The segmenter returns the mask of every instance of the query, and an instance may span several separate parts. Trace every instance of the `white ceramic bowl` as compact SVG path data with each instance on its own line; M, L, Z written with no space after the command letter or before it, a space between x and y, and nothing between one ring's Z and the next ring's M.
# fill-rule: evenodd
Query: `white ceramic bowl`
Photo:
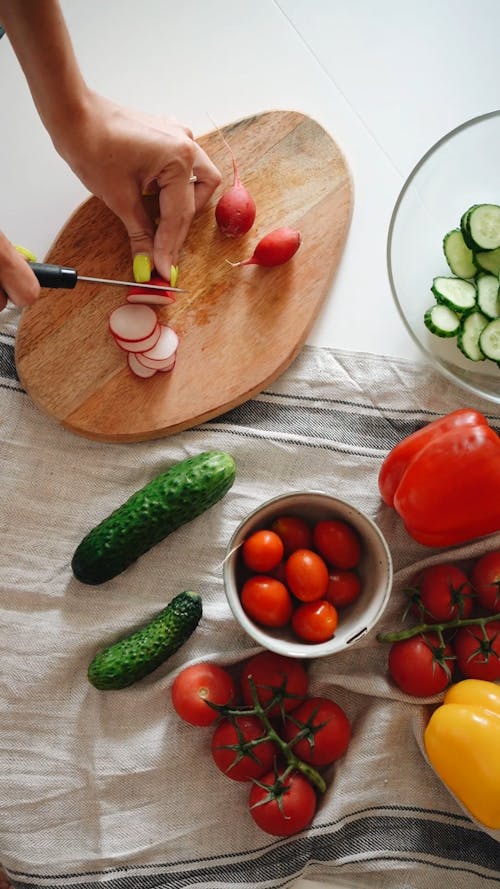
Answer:
M375 523L366 515L348 503L323 492L305 492L291 493L268 500L246 517L235 530L228 545L223 572L226 596L234 616L241 626L258 644L271 651L291 657L312 658L334 654L350 647L375 626L384 611L392 589L392 560L386 541ZM313 524L318 521L334 519L346 521L358 532L362 546L362 553L358 569L362 582L362 592L356 601L339 611L339 623L333 639L322 643L313 644L300 641L290 627L276 629L264 627L254 622L244 611L240 599L243 570L241 558L241 547L245 539L256 530L270 527L273 520L284 515L298 516Z
M387 246L387 260L389 279L396 306L409 334L438 371L463 389L492 402L500 403L500 368L491 360L471 361L461 353L454 338L441 338L431 333L424 324L424 312L435 303L430 289L434 276L452 276L442 249L443 238L447 232L460 226L461 215L475 203L500 203L500 190L498 184L498 147L500 143L500 110L470 120L449 133L429 149L410 174L397 200L390 223Z

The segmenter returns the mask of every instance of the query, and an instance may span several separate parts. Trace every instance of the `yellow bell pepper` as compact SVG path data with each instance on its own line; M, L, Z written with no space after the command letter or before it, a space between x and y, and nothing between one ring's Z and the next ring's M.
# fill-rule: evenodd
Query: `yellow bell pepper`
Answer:
M424 744L429 761L443 782L477 820L490 829L500 829L500 686L492 682L473 679L466 679L450 687L445 695L443 702L432 714L424 732Z

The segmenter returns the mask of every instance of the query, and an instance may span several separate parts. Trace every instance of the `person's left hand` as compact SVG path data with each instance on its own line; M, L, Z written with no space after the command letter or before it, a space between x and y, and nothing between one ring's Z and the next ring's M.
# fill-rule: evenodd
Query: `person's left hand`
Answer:
M89 190L101 199L123 222L130 240L132 255L145 254L162 277L169 280L171 266L178 264L179 256L194 216L207 202L221 181L218 169L194 140L190 130L173 119L152 116L120 106L94 93L90 93L81 113L69 129L66 125L57 133L51 133L56 148ZM152 189L159 189L160 220L156 232L144 206L143 194ZM192 175L197 177L196 183L189 182Z

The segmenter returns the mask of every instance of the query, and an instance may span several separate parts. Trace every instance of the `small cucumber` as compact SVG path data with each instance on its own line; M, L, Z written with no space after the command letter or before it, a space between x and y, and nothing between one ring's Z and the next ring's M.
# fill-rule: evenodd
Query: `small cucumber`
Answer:
M192 634L199 622L202 614L202 602L199 593L186 591L179 594L154 618L146 625L97 653L89 665L87 676L90 683L99 690L109 690L125 688L151 673L180 648Z
M141 556L179 527L195 518L219 501L231 487L235 478L235 462L229 454L219 451L207 451L180 462L145 485L86 535L77 548L72 559L72 570L77 579L86 584L100 584L111 579L122 572Z

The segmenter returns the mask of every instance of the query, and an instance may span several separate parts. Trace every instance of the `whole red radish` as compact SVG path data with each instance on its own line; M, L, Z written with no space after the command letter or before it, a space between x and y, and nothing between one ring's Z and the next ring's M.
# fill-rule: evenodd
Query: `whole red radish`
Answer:
M234 179L233 184L222 196L217 203L215 210L215 216L218 227L222 234L228 237L238 237L248 232L254 223L256 214L256 206L251 194L241 181L237 167L236 161L231 147L220 130L219 131L221 136L231 155L233 168Z
M257 244L251 257L245 260L235 263L229 262L233 266L239 266L255 264L263 267L274 267L284 264L292 258L299 248L301 241L300 233L296 230L288 227L284 227L275 230L264 236Z

